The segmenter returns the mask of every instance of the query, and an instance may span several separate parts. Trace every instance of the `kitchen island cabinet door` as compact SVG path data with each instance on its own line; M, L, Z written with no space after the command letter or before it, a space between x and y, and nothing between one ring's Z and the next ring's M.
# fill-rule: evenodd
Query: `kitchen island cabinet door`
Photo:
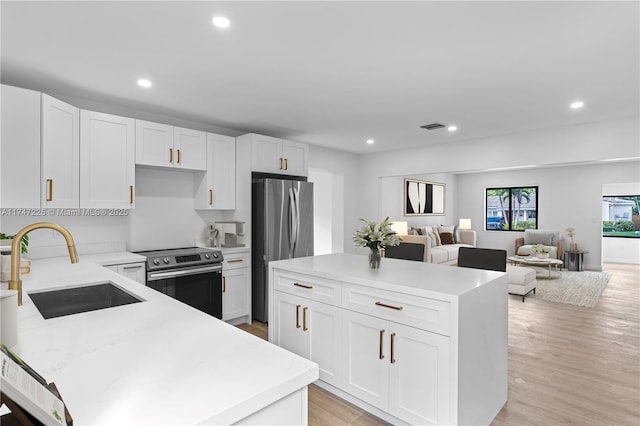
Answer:
M390 334L389 321L351 311L345 309L344 313L343 358L346 365L344 391L384 411L388 411L389 389L389 369L390 351L389 338Z
M206 171L207 167L207 138L205 132L185 128L175 127L174 130L173 153L173 166L177 168L192 170Z
M73 106L44 94L42 94L42 111L41 120L42 137L41 141L42 199L41 206L49 208L79 208L80 189L79 182L80 175L79 166L79 109Z
M1 139L2 161L0 169L1 196L0 205L4 208L37 208L41 207L40 188L41 159L40 152L40 139L41 93L34 91L10 86L2 85L0 95L2 102L0 127L1 133Z
M441 335L399 324L391 323L389 339L393 339L393 353L390 353L389 392L389 413L411 424L450 424L450 418L450 349L450 338Z
M80 143L80 177L81 183L80 204L81 208L115 208L128 209L133 207L134 199L135 169L135 119L96 112L81 110Z
M174 152L173 145L174 138L173 134L174 130L173 126L140 120L135 120L136 135L135 140L136 151L135 158L135 164L142 165L165 167L173 167L174 158L178 154Z
M340 386L343 375L344 360L340 358L341 353L340 348L342 337L342 310L337 307L288 294L274 291L274 303L277 319L272 325L276 327L275 333L278 345L305 358L315 362L319 365L320 379L335 386Z

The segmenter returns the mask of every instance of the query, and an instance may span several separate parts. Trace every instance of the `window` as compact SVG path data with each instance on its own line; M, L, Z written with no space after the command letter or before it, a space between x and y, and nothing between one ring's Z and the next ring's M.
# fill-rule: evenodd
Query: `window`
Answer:
M532 187L524 187L490 188L486 189L486 216L485 229L493 231L522 231L525 229L538 229L538 215L537 206L538 186Z
M639 213L640 207L640 195L620 195L616 196L602 196L603 227L603 237L640 238L640 217Z

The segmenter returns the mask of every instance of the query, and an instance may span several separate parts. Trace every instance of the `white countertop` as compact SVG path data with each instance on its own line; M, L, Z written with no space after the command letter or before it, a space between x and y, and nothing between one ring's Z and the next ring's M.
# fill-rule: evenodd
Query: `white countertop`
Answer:
M233 423L318 379L317 365L92 262L90 256L81 256L78 264L70 264L67 258L56 258L32 261L32 273L23 276L24 304L18 308L18 344L12 349L46 379L55 382L76 424L160 424ZM30 291L76 285L109 280L146 301L139 303L44 320L28 296ZM114 255L101 258L107 260L124 258Z
M379 269L369 269L367 256L352 254L338 253L331 254L290 259L270 262L269 266L273 268L283 268L294 272L311 274L316 276L398 292L426 297L436 297L441 299L452 300L505 273L485 270L455 267L444 265L390 258L383 258Z

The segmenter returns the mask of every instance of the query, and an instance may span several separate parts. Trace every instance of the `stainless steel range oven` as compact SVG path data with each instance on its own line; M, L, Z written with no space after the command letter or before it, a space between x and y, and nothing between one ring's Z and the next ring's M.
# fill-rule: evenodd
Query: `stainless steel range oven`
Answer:
M215 317L222 319L222 265L223 257L221 251L216 250L192 247L193 248L185 248L136 252L147 257L147 272L146 285L152 288Z

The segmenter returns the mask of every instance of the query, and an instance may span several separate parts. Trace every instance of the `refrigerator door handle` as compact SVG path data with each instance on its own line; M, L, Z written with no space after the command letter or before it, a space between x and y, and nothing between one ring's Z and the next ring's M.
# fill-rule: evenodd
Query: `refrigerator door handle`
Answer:
M294 254L296 249L299 242L300 226L300 204L299 189L295 187L294 191L294 195L296 206L296 235L294 249Z
M289 193L290 215L290 224L289 247L289 258L293 258L295 241L297 232L296 225L297 221L296 217L295 204L295 198L294 193L292 188L289 188Z

